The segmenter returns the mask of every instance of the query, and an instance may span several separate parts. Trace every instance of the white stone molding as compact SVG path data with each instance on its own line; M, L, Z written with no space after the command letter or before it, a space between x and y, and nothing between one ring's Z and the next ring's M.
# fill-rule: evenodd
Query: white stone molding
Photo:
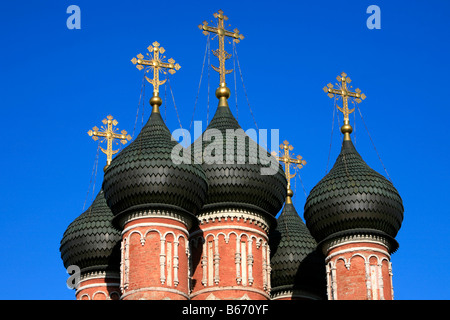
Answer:
M244 209L232 209L234 210L226 209L221 209L219 210L215 210L208 212L204 212L197 216L201 224L213 223L216 221L220 222L221 220L228 221L242 221L245 223L253 224L258 226L268 233L270 224L268 219L263 215L256 212L249 211Z
M242 280L241 273L241 263L242 259L240 249L240 241L237 240L240 238L240 237L236 235L236 240L235 257L236 275L236 282L237 284L241 284Z
M166 239L162 238L160 240L160 278L161 284L164 284L166 279L165 272L165 261L166 257L165 250L165 240Z
M390 260L390 256L387 251L369 247L354 247L336 252L326 258L327 285L328 299L337 300L336 265L338 261L342 260L348 271L351 267L351 260L356 257L360 257L364 260L365 274L366 296L369 300L375 299L384 300L384 284L382 270L382 261L388 261L388 267L391 265ZM355 252L347 259L341 254ZM376 264L371 264L370 261L371 257L376 259ZM384 256L379 257L376 253L382 254ZM392 288L392 277L390 273L391 286ZM363 254L367 251L372 252L368 254Z
M160 287L142 287L144 288L134 289L136 290L131 290L121 296L121 300L130 295L133 294L145 291L162 292L167 292L177 294L182 296L186 298L187 299L189 299L189 295L179 290L170 288Z
M253 242L252 238L248 238L247 245L248 243L247 257L248 275L248 283L250 286L252 285L254 281L253 274L253 264L254 260L252 250L252 246Z
M76 299L79 300L83 300L83 297L87 297L89 301L90 300L91 300L90 296L86 293L82 295L81 294L80 298Z
M264 242L262 246L262 262L263 280L263 289L267 291L268 286L267 281L267 255L266 257L267 252L266 248L267 246L267 242Z
M174 240L173 246L174 244L173 255L173 272L174 274L173 279L174 277L173 282L175 287L179 284L178 273L179 267L179 263L178 248L179 244L178 240Z
M349 235L337 238L325 242L322 246L322 252L326 255L332 250L337 247L344 245L350 244L371 243L375 244L380 245L386 248L386 251L389 251L390 245L388 241L383 237L375 235Z
M121 219L121 223L123 226L133 221L138 220L145 218L165 218L177 221L183 224L186 229L190 229L191 225L190 218L188 218L184 215L170 210L163 210L157 209L159 210L148 210L138 211L133 213L127 214L126 219Z
M88 272L81 274L79 283L81 286L81 283L89 280L98 279L120 279L120 274L116 272L110 271L90 271L92 272Z
M213 226L211 227L205 228L191 233L189 236L190 239L196 238L199 235L216 230L231 229L234 231L230 231L227 236L224 232L218 233L224 235L227 240L230 236L233 232L236 236L236 231L252 232L253 233L258 234L261 238L260 240L253 235L251 236L260 241L264 240L268 241L268 237L266 233L260 231L252 228L241 226ZM213 236L213 233L210 233L207 235L212 234ZM245 234L247 233L242 233Z
M225 244L229 244L231 235L234 234L236 238L234 259L236 270L236 284L241 285L252 285L254 281L253 270L254 259L253 246L254 242L257 250L261 250L264 290L270 293L270 275L271 271L270 262L270 248L265 234L261 233L262 238L248 232L254 232L255 230L248 228L243 228L245 232L237 233L236 228L231 226L233 230L228 233L222 232L216 233L210 232L203 236L196 232L190 235L190 244L197 247L200 240L203 244L201 259L202 275L202 280L201 282L204 287L213 285L219 285L220 281L219 273L220 267L220 254L219 250L220 236L223 236ZM202 230L204 234L209 231L223 229L223 227L213 227ZM210 241L213 245L213 250L211 247ZM242 240L245 236L245 241Z
M217 286L218 285L220 281L219 272L219 265L220 257L219 253L218 236L214 238L214 255L213 259L214 267L214 282Z
M76 291L75 296L83 290L91 288L102 287L118 287L121 285L118 283L93 283L95 284L90 284L82 286L79 287ZM108 296L107 294L106 296Z
M336 267L334 263L330 261L326 264L327 280L327 291L328 299L331 300L337 300L337 292L336 271Z
M134 234L139 234L141 246L145 245L148 234L155 231L159 236L160 246L159 262L160 268L160 280L161 284L165 284L167 279L166 275L167 262L170 262L172 269L167 271L170 272L167 276L171 277L171 272L173 271L173 283L176 287L179 283L179 277L178 273L179 267L179 252L178 250L180 237L185 239L185 252L189 259L189 246L188 233L185 228L164 223L156 223L146 222L144 223L138 223L128 227L123 230L122 233L123 238L121 248L122 253L121 270L122 275L121 288L122 292L128 288L129 266L129 249L130 237ZM165 240L168 235L173 235L173 249L170 247L170 257L167 257L166 250L166 245L170 244ZM176 235L174 231L171 230L167 231L163 234L156 227L165 227L181 231L181 234ZM134 230L137 228L144 228L149 227L143 234L140 230ZM189 269L186 274L189 278ZM170 281L167 285L171 285L172 281Z
M108 294L106 294L103 290L99 290L95 292L92 295L92 300L95 300L95 296L98 294L103 294L105 296L105 300L110 300L110 298Z
M203 241L203 247L201 260L202 272L202 282L203 286L206 286L207 284L207 245L206 241Z
M351 248L340 250L332 254L327 256L325 261L327 262L333 259L335 256L345 254L343 253L358 252L362 252L369 251L381 253L387 256L388 259L390 259L390 256L388 252L387 251L371 247L353 247ZM364 256L360 255L363 257L366 257Z

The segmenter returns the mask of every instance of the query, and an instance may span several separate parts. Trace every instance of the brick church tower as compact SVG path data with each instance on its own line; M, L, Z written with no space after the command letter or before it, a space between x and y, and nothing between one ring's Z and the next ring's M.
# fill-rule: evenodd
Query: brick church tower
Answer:
M355 149L350 137L351 130L347 98L365 99L361 91L350 92L346 85L350 81L343 72L339 78L341 85L338 91L330 85L324 89L331 96L342 95L344 122L341 131L344 135L341 151L332 169L311 191L304 207L304 222L292 202L293 192L290 187L289 163L306 164L290 158L288 151L284 158L273 155L256 143L250 130L244 132L228 106L230 92L224 77L231 71L225 69L225 61L231 57L224 49L224 40L227 36L236 42L244 38L236 28L233 32L224 29L223 22L228 18L220 11L213 16L218 19L217 27L211 27L205 22L200 27L204 34L215 33L220 45L213 52L219 59L220 82L216 94L218 105L213 118L203 133L192 145L185 149L173 138L160 113L159 87L167 80L158 80L161 70L173 73L181 67L171 59L164 63L164 50L157 41L148 47L150 61L140 54L131 61L148 75L151 70L154 78L145 77L153 86L152 111L147 122L135 139L111 160L110 151L101 190L88 210L75 219L66 230L61 241L60 252L65 267L77 266L80 271L76 299L169 300L297 300L328 299L332 300L367 299L374 300L393 299L391 255L399 246L395 238L402 224L404 208L399 194L390 181L369 167ZM284 150L292 150L286 140ZM284 170L278 161L286 162Z
M151 80L154 88L153 96L150 100L153 109L148 121L134 141L115 157L105 172L103 186L106 200L114 215L113 223L122 232L121 251L121 299L128 300L148 299L153 300L169 299L174 300L189 300L189 231L197 222L195 215L202 206L206 196L207 184L202 166L193 162L176 164L172 158L173 150L184 150L172 136L161 116L159 108L162 103L159 93L158 73L161 66L169 68L158 60L159 51L164 52L156 41L149 49L153 54L153 61L137 60L138 66L155 64L153 68L155 78ZM178 66L171 63L171 68Z
M190 297L194 300L217 299L253 299L262 300L270 298L270 255L268 233L270 228L276 225L275 216L281 208L286 194L286 180L281 166L267 151L259 147L241 128L228 107L229 90L223 82L216 92L219 103L216 113L200 140L195 141L191 148L195 150L199 146L195 144L203 142L203 166L209 187L206 203L197 216L200 221L198 229L192 231L190 236L193 264L193 290ZM261 157L272 160L276 165L273 173L268 175L261 174L261 169L267 166L261 164ZM215 149L215 154L208 153L212 145L218 141L222 142ZM222 153L223 149L223 160L210 163L211 159ZM227 150L231 146L232 150Z
M308 228L317 241L319 246L325 255L327 278L328 300L393 300L392 270L390 256L399 247L395 237L401 226L404 210L401 197L390 181L369 167L355 149L350 137L352 130L348 118L349 111L346 97L353 95L358 100L365 98L357 88L356 93L348 91L347 85L350 81L344 72L338 78L341 82L341 90L335 90L329 85L323 91L343 95L343 103L344 123L340 130L344 135L341 151L332 169L311 191L306 202L304 215Z

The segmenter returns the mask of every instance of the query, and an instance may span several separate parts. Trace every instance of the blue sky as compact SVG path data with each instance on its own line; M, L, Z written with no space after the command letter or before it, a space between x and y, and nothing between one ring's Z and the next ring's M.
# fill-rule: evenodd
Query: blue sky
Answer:
M306 198L302 186L309 192L333 164L340 150L339 124L336 119L333 127L333 102L321 89L344 70L352 79L354 88L359 87L368 98L359 105L364 121L358 112L350 117L356 149L372 168L386 176L385 168L403 199L406 216L397 237L400 247L392 256L395 299L448 299L449 276L446 267L450 261L448 246L450 214L448 205L450 96L448 87L450 46L448 39L450 2L446 1L286 1L184 1L131 3L124 1L9 1L3 4L0 14L0 36L2 43L0 54L0 114L3 150L0 159L0 229L3 240L0 249L0 299L74 299L74 292L66 287L67 274L60 258L59 243L67 226L89 206L101 186L106 156L100 153L95 184L92 175L98 145L86 132L111 113L119 122L118 127L136 135L151 111L147 102L152 90L148 83L145 87L144 109L139 105L143 74L129 61L156 40L165 48L167 58L173 57L182 67L171 79L172 99L169 88L160 87L168 128L189 128L191 119L205 123L213 116L217 103L214 92L218 84L218 74L211 70L209 78L210 96L208 108L208 73L206 64L196 104L207 39L197 27L221 8L228 16L231 29L238 28L246 38L236 46L246 92L237 72L236 92L233 72L226 77L231 91L230 106L244 129L255 128L252 111L259 129L279 129L281 141L287 139L307 162L295 182L295 206L302 217ZM69 30L66 25L68 6L75 4L81 8L81 29ZM366 8L374 4L381 8L381 29L368 29ZM233 59L229 59L226 67L233 70ZM217 59L211 54L211 64L218 66ZM217 40L210 47L216 48Z

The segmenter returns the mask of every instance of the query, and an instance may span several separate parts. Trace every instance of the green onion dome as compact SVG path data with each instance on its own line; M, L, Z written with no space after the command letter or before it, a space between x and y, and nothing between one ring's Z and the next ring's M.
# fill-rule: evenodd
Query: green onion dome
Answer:
M311 191L305 204L304 215L306 224L314 238L319 242L342 236L355 235L370 235L381 236L390 243L392 253L399 247L395 238L401 226L404 210L402 200L398 192L390 181L369 167L358 153L350 139L343 141L342 149L332 169Z
M172 150L178 150L181 154L184 149L173 139L159 112L158 108L155 107L148 121L134 141L121 151L112 161L110 166L106 169L103 184L106 200L115 217L114 224L118 217L126 214L149 209L166 209L177 212L196 219L194 215L202 206L205 200L208 188L204 172L200 164L195 164L193 160L186 163L177 163L172 160Z
M120 247L121 235L120 231L113 227L111 222L113 215L105 200L103 189L98 194L90 207L70 224L66 230L60 243L60 247L61 257L66 269L71 265L77 265L81 270L81 272L96 271L112 271L119 272L120 266Z
M272 155L262 148L244 132L226 104L218 106L214 116L202 136L190 146L194 154L197 149L204 152L202 164L209 186L207 198L203 209L234 207L240 207L259 211L274 218L282 207L285 199L287 182L282 167Z
M296 295L321 299L325 297L326 289L325 276L325 263L323 254L317 250L317 243L300 217L291 201L287 201L278 219L277 227L269 233L269 240L271 256L271 291L272 295L286 291L291 291Z

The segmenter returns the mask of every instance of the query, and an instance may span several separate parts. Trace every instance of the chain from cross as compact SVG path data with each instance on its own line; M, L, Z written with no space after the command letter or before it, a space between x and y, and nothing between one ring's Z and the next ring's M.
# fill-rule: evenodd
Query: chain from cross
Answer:
M166 75L165 69L169 69L168 72L173 74L182 67L177 63L175 65L175 60L171 58L166 62L163 62L166 56L159 56L165 53L165 49L156 41L146 49L150 52L145 54L149 57L149 60L145 60L143 55L140 53L130 61L140 70L144 69L144 65L145 66L151 67L145 71L148 73L151 70L153 70L153 80L145 76L146 80L153 85L154 89L154 94L158 97L159 91L159 86L165 83L168 80L166 79L159 81L159 73L162 72Z
M100 130L96 125L93 129L88 131L88 135L92 137L94 141L98 141L99 137L103 138L102 143L106 138L107 142L107 147L108 148L104 149L100 146L101 151L107 155L107 164L105 168L109 166L112 160L112 156L120 150L112 150L112 142L116 139L120 139L121 144L126 144L127 140L131 140L131 136L127 135L127 131L122 130L120 134L116 133L118 129L114 127L119 123L110 115L108 115L107 118L102 120L102 123L107 127L101 126Z
M210 27L206 21L203 21L203 25L198 26L200 30L203 30L203 34L207 36L210 32L217 34L219 43L219 48L212 51L214 55L218 58L220 63L219 68L212 66L213 69L220 74L220 84L225 84L225 75L230 73L234 70L226 70L225 65L225 61L229 59L232 55L225 51L224 44L225 37L233 38L234 43L238 43L245 38L244 37L236 27L233 32L229 31L224 28L224 20L227 21L228 17L224 15L222 10L220 10L212 15L218 19L217 27Z
M347 86L351 81L350 77L348 77L346 73L342 72L340 76L337 76L337 80L341 83L337 84L338 89L334 89L332 84L330 83L322 89L326 92L331 99L334 95L338 95L342 97L343 103L342 109L338 105L337 108L344 114L344 123L349 124L349 116L356 108L349 110L348 105L348 97L356 98L355 101L359 103L366 98L365 94L360 92L362 91L358 88L353 92L348 90L352 87L348 88Z
M285 173L287 181L287 189L290 190L290 180L296 176L296 173L292 174L290 172L290 166L294 164L294 168L296 167L300 169L307 163L300 155L297 155L297 158L291 158L290 151L291 151L295 148L291 145L289 145L289 142L285 140L282 145L281 143L280 146L280 150L284 150L283 155L279 156L277 155L276 151L273 151L272 154L277 160L283 162L285 165Z

